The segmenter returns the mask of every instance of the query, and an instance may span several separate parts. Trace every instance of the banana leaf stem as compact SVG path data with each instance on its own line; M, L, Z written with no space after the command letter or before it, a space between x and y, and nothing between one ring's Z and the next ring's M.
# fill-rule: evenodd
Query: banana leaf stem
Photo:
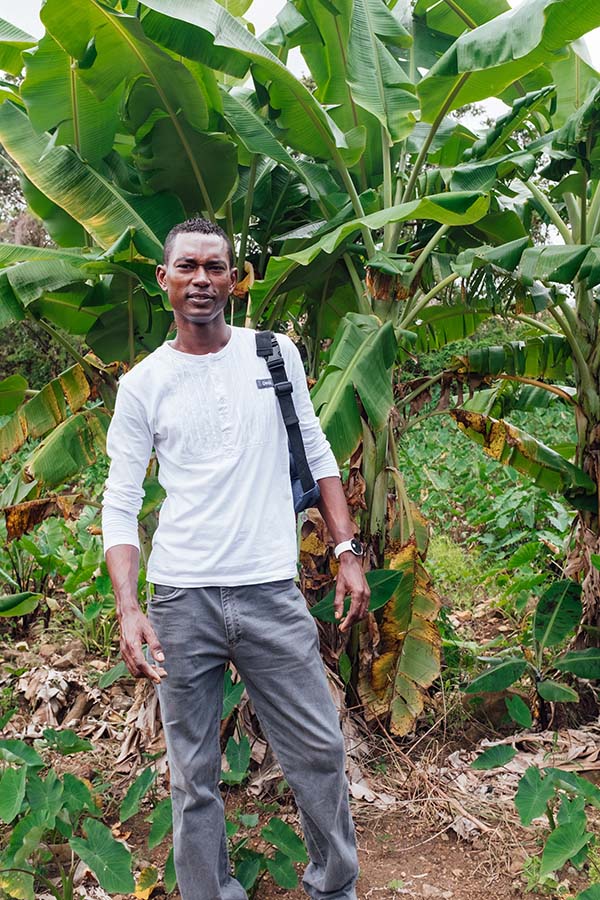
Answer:
M381 125L381 138L383 173L383 191L384 207L389 209L392 205L392 192L393 188L392 183L391 152L388 135L385 128ZM390 241L391 235L391 227L389 223L384 226L384 240L383 247L384 251L389 252L392 248Z
M556 335L557 331L545 323L530 316L523 314L521 314L514 317L519 321L532 326L547 334Z
M412 273L412 280L413 282L441 238L449 229L451 225L444 224L437 230L419 255L413 267Z
M409 180L401 202L407 202L412 198L417 179L424 164L431 144L443 119L450 107L454 99L461 89L463 85L468 78L470 73L464 73L459 80L441 108L433 123L417 157Z
M444 0L447 6L471 29L477 28L477 23L462 9L460 5L452 0Z
M67 350L67 351L81 366L90 379L94 379L96 375L95 371L68 340L62 336L59 332L46 322L30 314L32 319L36 322L36 324L50 335Z
M398 498L399 498L404 509L410 536L414 536L415 531L410 502L406 489L403 478L398 469L391 466L386 469L392 476L395 486Z
M410 309L406 313L402 320L398 323L398 327L405 328L414 321L423 308L426 307L430 300L439 294L459 277L459 273L452 273L447 276L426 294L419 298L418 302Z
M582 243L581 232L581 223L580 214L575 197L571 192L566 192L563 197L571 226L571 232L574 242L578 243Z
M588 364L581 350L580 344L575 335L567 318L564 308L565 304L560 304L560 309L552 308L548 309L550 313L559 325L568 342L578 366L581 384L585 392L589 393L590 398L597 394Z
M240 240L237 268L238 272L238 277L241 281L244 275L244 265L246 254L247 244L253 200L258 159L258 154L253 154L248 179L248 187L245 200L244 209L244 215Z
M373 312L366 297L363 285L359 277L352 259L349 253L343 253L343 259L346 266L356 294L359 309L362 314L369 315Z
M230 197L226 203L225 209L227 229L228 235L233 247L234 245L234 240L235 236L234 229L233 215L232 202Z
M567 393L554 385L548 384L535 379L523 376L511 375L501 373L493 376L494 379L499 378L497 379L512 381L530 385L543 389L558 396L570 405L578 406L577 402Z
M600 181L598 181L592 196L588 213L588 231L591 239L596 236L600 222Z
M573 244L573 239L568 227L552 204L542 191L534 184L529 180L524 179L522 182L542 208L550 220L555 226L563 238L565 244Z
M357 218L365 217L365 213L350 174L337 148L332 147L333 159L343 181L352 203L353 208ZM367 251L369 257L374 256L376 251L375 245L369 228L365 225L361 225L361 232Z
M427 390L441 380L446 372L442 371L429 379L407 395L396 402L396 405L399 409L409 404L414 399L426 390Z
M402 199L403 179L406 162L405 142L403 142L400 157L400 162L394 195L394 205L399 205ZM395 252L398 244L401 228L403 223L399 221L390 224L389 252Z

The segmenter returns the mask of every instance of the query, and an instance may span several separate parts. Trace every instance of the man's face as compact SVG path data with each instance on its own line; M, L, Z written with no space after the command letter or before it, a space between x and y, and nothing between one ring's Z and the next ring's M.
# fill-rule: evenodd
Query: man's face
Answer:
M220 317L237 280L237 270L230 266L228 248L223 238L218 235L194 233L181 233L176 235L167 264L157 266L156 276L160 287L167 292L176 320L181 319L200 325L211 323Z

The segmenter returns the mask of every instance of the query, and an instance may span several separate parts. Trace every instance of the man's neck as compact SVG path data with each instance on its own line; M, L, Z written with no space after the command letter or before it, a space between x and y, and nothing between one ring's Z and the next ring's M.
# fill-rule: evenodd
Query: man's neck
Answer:
M186 353L201 355L218 352L226 346L231 336L231 328L226 324L224 317L214 322L199 325L182 320L177 323L177 335L173 345L174 349Z

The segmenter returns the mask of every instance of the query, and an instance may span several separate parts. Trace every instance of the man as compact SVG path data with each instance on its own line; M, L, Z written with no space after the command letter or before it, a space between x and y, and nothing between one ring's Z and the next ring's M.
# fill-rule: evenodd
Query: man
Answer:
M302 883L308 895L319 900L356 899L357 858L344 769L343 739L320 657L316 625L296 585L296 536L286 433L264 359L257 357L254 331L227 326L224 311L237 279L231 244L221 228L203 219L191 219L175 227L167 237L157 279L173 309L178 333L122 377L106 445L111 461L103 502L103 530L106 561L115 592L123 658L133 676L150 678L157 684L169 759L173 805L175 866L182 900L245 900L245 890L230 874L222 802L218 786L220 775L219 730L224 669L229 658L235 663L298 803L310 858ZM335 541L340 563L336 592L336 615L341 620L344 595L351 594L351 607L339 627L344 631L367 613L369 593L335 461L312 408L299 353L286 335L279 338L311 470L321 489L320 509ZM143 498L142 484L153 446L159 462L159 481L167 491L147 568L147 579L155 585L146 618L138 604L139 547L137 517ZM143 657L142 644L146 643L156 666Z

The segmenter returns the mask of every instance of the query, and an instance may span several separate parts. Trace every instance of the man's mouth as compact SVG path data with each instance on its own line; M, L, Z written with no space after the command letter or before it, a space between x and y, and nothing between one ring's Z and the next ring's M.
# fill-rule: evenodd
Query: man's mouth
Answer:
M209 301L213 299L212 295L206 294L196 293L198 294L188 294L186 298L194 302L200 302Z

